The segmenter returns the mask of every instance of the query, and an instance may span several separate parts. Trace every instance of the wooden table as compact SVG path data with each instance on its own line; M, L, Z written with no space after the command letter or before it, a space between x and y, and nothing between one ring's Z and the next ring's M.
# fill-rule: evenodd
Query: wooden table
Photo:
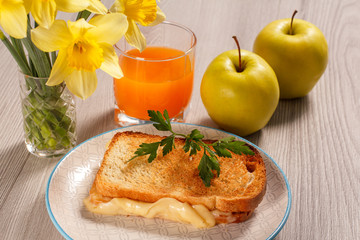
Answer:
M189 27L196 33L198 41L196 59L195 83L190 112L186 122L208 126L218 127L209 117L202 103L199 92L199 88L204 71L212 59L222 52L236 47L231 36L238 35L243 49L252 50L252 44L258 32L267 24L276 19L290 17L295 8L299 11L297 17L310 21L322 30L329 44L329 61L327 69L317 85L306 97L293 100L281 100L274 115L266 127L246 138L259 146L272 156L286 174L290 183L293 199L291 212L287 223L276 239L360 239L360 85L359 81L360 77L360 1L335 0L303 1L299 0L287 1L274 0L244 1L189 0L185 1L165 0L159 3L169 20L178 22ZM63 239L50 220L45 205L45 189L49 176L59 159L41 159L29 154L24 145L17 73L17 66L4 46L0 43L0 77L1 81L0 96L0 135L0 239ZM85 101L77 99L78 133L78 144L98 134L116 127L113 122L113 109L114 105L112 83L112 78L100 71L98 75L99 83L95 94ZM113 1L103 1L109 8Z

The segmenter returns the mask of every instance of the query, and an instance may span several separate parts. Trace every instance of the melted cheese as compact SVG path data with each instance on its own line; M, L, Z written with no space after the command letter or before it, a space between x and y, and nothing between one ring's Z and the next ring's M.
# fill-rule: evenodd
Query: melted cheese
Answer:
M154 203L149 203L132 200L125 198L114 198L107 202L97 203L93 203L88 196L84 201L84 203L88 210L94 213L109 215L135 215L149 218L153 218L157 217L175 221L184 223L188 223L198 228L208 228L215 225L215 219L213 214L203 205L194 205L192 206L187 203L183 203L173 198L163 198Z
M212 214L215 218L216 219L220 219L221 217L222 221L220 222L227 223L231 223L236 221L237 219L232 212L223 212L218 210L214 210L211 212Z

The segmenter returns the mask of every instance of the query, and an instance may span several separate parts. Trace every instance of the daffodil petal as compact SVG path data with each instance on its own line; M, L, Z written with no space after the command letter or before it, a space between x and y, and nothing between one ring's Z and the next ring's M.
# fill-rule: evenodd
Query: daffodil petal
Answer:
M56 5L58 10L60 11L72 13L81 11L85 9L89 6L89 0L56 0Z
M73 43L67 48L68 62L68 66L78 70L90 71L94 71L99 68L104 60L102 47L97 43L90 39L83 40L77 40Z
M31 11L31 8L33 0L24 0L23 3L24 6L27 14L28 13Z
M51 26L55 19L56 15L56 5L55 0L41 1L43 0L36 0L38 1L33 1L31 9L31 13L35 21L41 26L48 28Z
M126 41L131 45L138 49L141 53L146 47L146 40L144 36L137 25L134 20L128 20L129 25L128 28L128 29L125 35Z
M158 6L157 7L156 17L155 21L151 22L153 23L148 24L148 26L154 26L162 22L166 19L166 16Z
M27 24L27 16L25 8L22 2L16 3L7 3L3 2L0 11L0 24L3 28L6 33L15 38L25 38L26 36Z
M144 26L146 26L153 22L156 18L157 7L156 0L128 0L124 2L125 10L124 14L129 18L127 19L131 19L135 21Z
M108 10L99 0L89 0L90 4L87 8L88 11L99 14L105 14L109 11Z
M31 38L34 44L41 50L46 52L50 52L58 50L58 49L66 47L72 39L72 35L67 27L66 22L62 20L56 20L51 26L49 29L40 26L32 30L31 31Z
M117 0L115 0L115 1L109 10L110 12L115 13L124 13L125 9L125 7L123 1Z
M110 75L115 78L120 78L124 75L123 74L119 65L118 61L118 57L112 45L106 44L102 44L101 46L103 49L104 60L100 68L102 70Z
M96 72L81 71L75 70L65 79L65 81L68 89L75 95L85 100L87 98L92 95L95 91L97 86L97 79Z
M86 32L90 29L95 27L87 22L86 22L84 18L81 18L75 22L69 21L67 22L68 26L69 29L71 33L75 39L83 36L85 32Z
M61 83L72 73L73 69L69 68L68 66L66 52L62 51L59 51L59 53L51 71L50 76L46 84L49 86L53 86L57 85Z
M127 20L125 15L120 13L110 13L112 14L100 15L96 16L89 21L89 25L90 24L97 27L88 30L87 36L97 42L102 43L107 43L113 45L119 41L124 35L127 30L128 26Z

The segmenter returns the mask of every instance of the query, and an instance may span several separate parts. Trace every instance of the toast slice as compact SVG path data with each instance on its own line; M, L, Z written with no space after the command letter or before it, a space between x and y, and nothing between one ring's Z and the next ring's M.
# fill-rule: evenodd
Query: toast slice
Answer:
M251 146L248 147L256 154L252 156L232 154L232 158L219 158L221 169L219 177L213 179L210 187L205 187L201 179L197 168L202 156L202 151L190 157L189 153L185 153L182 148L186 142L180 138L175 139L175 148L164 157L159 149L157 159L148 164L146 156L138 157L129 162L140 144L161 141L164 137L136 132L119 132L113 137L104 155L103 161L94 181L93 190L105 198L127 198L144 202L153 203L163 198L172 198L194 205L201 204L211 211L215 210L232 213L237 212L241 215L241 219L246 220L261 201L266 191L266 169L262 158L257 150Z

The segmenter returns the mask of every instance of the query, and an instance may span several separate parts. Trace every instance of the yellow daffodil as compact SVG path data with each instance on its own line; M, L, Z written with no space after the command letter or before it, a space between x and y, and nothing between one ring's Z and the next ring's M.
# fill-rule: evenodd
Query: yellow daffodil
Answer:
M72 13L81 11L85 9L98 14L107 14L107 8L98 0L24 0L25 5L27 12L31 12L34 19L39 25L44 27L49 28L54 21L58 10L60 11Z
M26 36L27 24L27 15L26 10L24 6L23 0L0 0L0 24L3 28L6 33L15 38L25 38Z
M88 0L89 2L89 6L85 9L93 13L102 14L106 14L108 10L107 9L101 2L100 0Z
M157 24L165 20L165 15L157 5L155 0L115 0L114 5L110 8L110 12L122 13L126 15L128 22L129 26L127 31L125 37L128 43L141 51L145 50L146 44L146 40L144 36L137 25L138 24L145 26L152 26Z
M80 98L85 99L91 95L95 90L97 85L97 79L95 70L99 68L116 78L122 78L122 72L118 63L118 58L114 50L113 45L120 40L125 33L128 26L125 15L117 13L111 14L99 15L91 19L88 24L83 18L75 22L68 21L68 23L62 20L55 20L49 29L43 27L39 27L31 31L31 37L35 45L43 51L50 52L59 50L58 55L51 72L47 85L51 86L59 84L64 81L70 91Z

